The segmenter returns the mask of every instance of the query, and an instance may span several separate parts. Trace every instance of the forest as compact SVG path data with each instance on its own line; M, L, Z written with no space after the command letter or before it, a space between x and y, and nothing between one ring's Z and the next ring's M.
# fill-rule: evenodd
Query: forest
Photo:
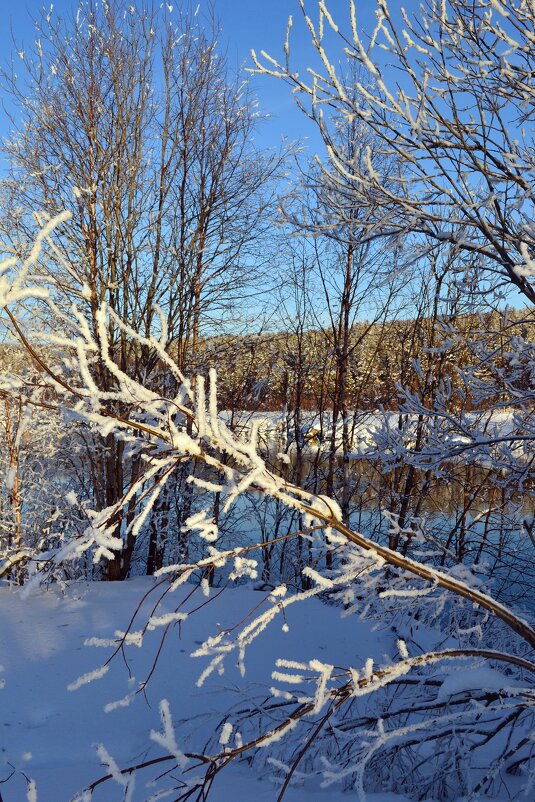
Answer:
M0 71L0 94L9 128L0 148L0 485L0 798L43 802L246 802L344 802L531 802L535 797L535 282L534 184L535 18L534 0L426 0L403 9L392 0L294 0L278 53L253 50L244 68L233 68L215 5L71 0L31 17L32 44L14 50ZM262 146L265 83L278 85L298 110L309 145L289 139L281 117L279 141Z

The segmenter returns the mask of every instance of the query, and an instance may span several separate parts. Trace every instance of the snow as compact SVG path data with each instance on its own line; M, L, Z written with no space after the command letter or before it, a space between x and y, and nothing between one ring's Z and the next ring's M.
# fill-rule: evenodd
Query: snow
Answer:
M341 617L339 608L310 597L306 603L287 606L285 628L276 625L263 628L247 653L247 661L241 666L243 656L226 666L224 675L212 674L200 689L197 682L211 653L201 644L240 623L259 604L279 596L244 586L226 590L213 600L204 596L202 586L192 595L192 585L182 585L164 595L156 617L152 609L163 591L153 578L137 578L121 583L73 583L62 592L57 586L34 592L24 599L16 589L0 586L0 651L5 688L0 691L2 739L0 757L0 782L11 773L13 765L18 771L2 789L6 799L27 799L31 802L68 802L72 799L84 800L83 788L108 773L113 776L95 792L92 802L145 802L158 789L146 787L148 776L120 774L123 767L167 753L179 766L189 768L188 751L203 750L208 740L225 751L243 742L232 718L232 708L266 693L274 681L290 689L304 679L315 711L320 712L327 701L326 688L335 666L361 666L351 670L356 692L360 675L379 685L391 679L375 680L374 669L406 656L406 646L389 626L379 630L369 622ZM261 777L247 764L234 761L217 776L210 798L218 802L274 802L277 788L266 767ZM500 689L510 682L499 671L486 667L462 670L454 666L439 690L439 701L469 689ZM148 596L131 627L151 620L172 625L154 669L154 662L161 640L161 627L146 627L142 649L127 646L111 660L118 636L127 632L135 609L146 592ZM298 772L284 797L287 802L303 802L303 793L310 802L347 802L354 794L308 784ZM366 802L411 802L401 794L366 794ZM274 693L281 700L289 697L279 686ZM283 737L275 733L269 741L270 745Z
M479 667L475 669L455 671L444 680L437 696L438 701L444 701L453 696L468 690L496 690L500 691L506 687L514 687L518 685L517 681L505 678L503 674L489 667Z
M0 743L0 781L11 773L10 763L37 783L35 792L20 773L1 789L5 799L35 799L39 802L66 802L116 765L120 767L170 751L180 761L192 743L201 748L236 700L258 692L260 683L269 688L276 657L312 661L317 670L328 666L319 659L324 655L338 664L361 663L371 653L379 660L388 652L394 653L395 639L358 622L351 622L352 638L346 638L347 623L340 619L340 610L310 598L306 605L293 605L286 610L287 628L300 636L291 638L276 625L261 633L249 652L245 678L241 680L238 666L227 667L223 678L215 676L200 689L195 684L203 668L202 661L189 656L208 635L238 622L267 595L246 587L226 590L213 604L209 603L170 630L154 674L143 693L134 693L150 672L161 637L161 629L145 632L143 649L125 648L129 671L119 654L109 663L107 672L100 679L82 684L78 677L87 679L102 666L113 650L84 644L112 642L117 631L124 632L141 597L157 583L151 578L138 578L122 583L78 583L70 585L63 595L57 587L36 591L26 598L8 587L0 587L0 649L5 687L0 693L2 739ZM253 770L234 762L217 777L212 798L218 802L274 801L274 787L267 777L259 781ZM114 802L127 792L137 801L151 796L140 776L135 788L105 783L107 793L94 798ZM159 616L171 620L179 601L191 592L191 584L167 595ZM342 802L346 795L319 790L306 796L314 802ZM184 609L187 613L205 600L201 588ZM301 802L303 797L298 789L288 789L287 802ZM230 723L221 726L217 735L232 741ZM153 603L150 596L144 608L147 620ZM370 802L387 802L387 796L375 799L370 794ZM390 794L388 802L402 802L402 798Z
M234 413L233 424L235 433L243 439L250 437L253 427L256 431L259 444L262 448L275 452L276 457L288 464L295 447L294 441L287 442L286 421L284 413L264 411L252 413L248 412ZM368 457L377 451L378 436L399 435L400 412L387 411L366 411L350 410L347 414L350 425L349 430L351 454L352 459ZM322 426L318 414L312 411L303 412L302 436L306 453L326 452L331 448L332 426L328 412L324 413ZM466 425L485 432L494 432L496 436L505 437L515 430L515 409L511 408L503 410L493 410L483 413L466 413L465 418ZM410 444L410 438L418 418L417 414L404 414L406 446ZM452 432L449 436L451 445L468 442L459 432ZM343 420L339 419L336 426L336 437L337 447L341 449ZM223 422L228 422L232 415L227 411L222 411L219 418ZM332 504L330 498L327 503Z

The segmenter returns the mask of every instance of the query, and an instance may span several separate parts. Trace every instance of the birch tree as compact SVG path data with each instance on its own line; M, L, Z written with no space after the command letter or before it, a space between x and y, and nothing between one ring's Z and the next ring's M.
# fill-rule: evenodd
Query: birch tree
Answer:
M265 232L265 210L270 198L269 181L280 165L280 157L254 152L251 137L257 118L247 85L230 73L218 43L219 32L213 18L203 19L191 9L173 10L115 1L80 5L63 18L51 9L36 20L36 43L16 57L17 65L3 75L3 88L13 106L12 135L3 145L11 167L4 183L5 204L1 222L4 250L20 255L34 235L35 226L66 209L72 211L71 226L54 230L44 268L55 284L55 301L67 309L74 301L87 310L91 328L96 333L98 308L105 301L126 327L148 336L162 328L156 307L163 311L170 346L180 367L192 366L205 319L215 325L236 307L264 256L257 247ZM124 458L124 444L109 435L93 444L92 490L97 508L105 508L119 498L139 471L139 465ZM112 364L168 394L156 359L110 318L107 327ZM121 578L128 573L133 543L127 541L107 570L111 578ZM98 360L90 367L101 385L112 391L115 381L113 370ZM160 511L169 524L168 510Z
M167 398L114 366L107 341L108 319L125 328L113 309L104 304L99 310L96 338L83 314L58 307L40 271L34 273L39 247L25 263L4 262L0 267L0 305L9 311L19 299L38 298L57 322L57 343L71 357L69 374L40 359L41 382L55 392L56 403L103 433L113 430L128 444L131 456L138 456L144 471L116 503L103 510L88 511L88 526L44 553L31 555L39 569L32 582L40 582L53 570L88 555L94 561L113 559L117 544L116 519L125 515L128 536L138 537L151 509L171 475L193 459L207 468L206 475L189 474L200 504L184 525L189 538L199 538L208 545L206 557L163 567L148 594L150 618L138 624L139 605L126 631L98 645L112 650L104 664L72 684L73 689L105 674L112 659L131 646L142 647L146 631L161 628L163 644L171 626L185 618L178 596L173 614L160 615L159 605L192 581L204 596L197 609L207 603L209 573L228 564L230 580L255 579L259 568L255 553L267 544L255 543L228 549L218 549L213 497L219 493L223 514L234 507L245 493L270 497L302 516L303 528L287 535L315 545L326 537L334 552L330 570L319 571L316 562L300 568L307 580L305 592L292 594L283 582L234 625L209 636L193 654L204 662L197 684L201 685L223 672L229 661L245 673L248 653L257 637L295 605L325 593L351 613L375 615L382 621L400 621L410 637L398 637L397 652L375 666L372 660L336 669L326 656L308 661L276 659L268 698L250 708L233 711L245 738L231 744L222 737L200 754L181 751L169 707L161 701L162 734L152 738L162 752L120 769L112 758L105 764L115 768L80 794L79 800L95 800L103 783L133 784L136 773L157 772L149 793L183 800L207 797L215 777L229 762L268 747L282 778L280 801L298 769L327 786L338 784L352 788L363 802L368 790L401 790L415 797L436 792L441 802L463 795L492 799L496 784L529 792L532 763L534 647L535 632L528 618L494 599L485 586L466 571L433 567L421 542L419 560L387 547L346 525L336 501L304 490L270 469L259 451L255 427L246 440L235 437L218 414L215 373L188 380L167 352L165 330L158 338L132 333L137 342L155 352L177 381L177 393ZM113 390L99 387L88 367L96 352L118 379ZM410 628L424 625L427 644L435 625L437 645L421 649ZM2 575L30 555L7 554L0 566ZM459 670L452 682L447 678L450 664ZM444 648L444 636L455 638L455 646ZM133 394L140 402L133 407L127 401Z
M533 5L529 0L423 1L415 12L399 11L386 0L377 0L375 25L365 33L361 30L364 21L356 2L349 0L347 18L331 15L326 2L319 2L319 18L314 20L304 0L299 3L320 67L303 72L293 59L290 18L283 61L253 54L257 72L288 81L300 102L318 126L338 174L353 181L353 203L361 209L382 207L382 216L368 219L368 237L387 236L395 240L409 232L421 232L437 244L450 243L461 249L465 258L459 281L481 281L496 287L513 286L531 302L535 302L533 283L534 238L532 185L535 167L533 157L533 40L535 19ZM365 141L361 161L350 161L331 136L327 121L332 110L352 121L358 120L381 141L384 156L401 160L404 166L398 177L386 179L370 160ZM360 65L364 77L356 81L349 94L344 84L343 71L330 56L325 44L327 32L335 30L348 60Z
M533 321L534 284L533 190L535 167L533 156L533 42L535 18L533 4L524 0L428 1L408 12L385 0L377 0L374 25L363 32L364 12L351 0L345 17L331 15L328 3L320 2L315 16L304 1L299 4L316 59L313 66L303 72L292 53L292 19L289 23L283 59L253 54L257 72L288 82L299 103L318 128L326 148L328 166L339 186L350 186L344 197L345 209L359 210L364 242L387 241L394 248L412 249L406 267L413 270L421 256L450 265L443 281L445 305L469 301L473 312L486 311L517 297L528 303L526 321ZM510 330L505 349L489 348L486 331L474 332L469 364L459 364L461 382L439 377L439 367L456 334L454 326L447 326L432 346L436 364L430 363L433 391L424 402L405 382L398 403L407 425L405 445L391 428L378 446L382 453L397 454L396 466L410 471L435 471L453 460L472 465L491 465L497 486L523 495L533 471L534 418L531 390L520 383L534 365L530 340ZM373 161L369 138L361 138L360 158L349 157L332 132L332 119L340 116L378 140L382 157L397 162L399 171L388 174ZM359 66L348 89L344 76L348 68L335 62L333 42L341 45L346 60ZM510 422L505 433L496 413L504 411ZM421 434L414 440L413 420L420 420Z

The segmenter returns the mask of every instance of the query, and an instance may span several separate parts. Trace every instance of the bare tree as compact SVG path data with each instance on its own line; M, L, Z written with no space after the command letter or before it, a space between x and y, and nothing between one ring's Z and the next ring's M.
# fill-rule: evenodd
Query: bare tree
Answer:
M373 206L361 208L354 201L354 183L349 174L340 175L328 161L322 162L315 156L314 165L302 169L302 187L291 206L287 201L283 206L283 214L296 231L311 238L311 246L320 302L312 310L316 326L325 339L327 393L330 419L327 429L329 464L326 472L325 491L331 497L337 497L337 465L341 461L340 500L344 521L348 523L352 490L349 462L355 423L354 412L360 401L360 391L369 378L364 370L356 379L351 367L373 328L390 316L395 317L393 298L401 295L402 281L390 278L396 271L399 255L378 240L372 243L366 235L372 219L381 211ZM353 164L356 172L365 150L370 160L386 174L397 168L394 163L388 165L381 152L380 144L359 121L334 116L329 127L329 136L348 163ZM349 93L349 83L355 80L355 74L351 73L343 79ZM357 328L357 323L364 320L365 324Z
M377 0L375 28L368 34L361 33L356 2L350 0L346 34L321 0L317 22L307 13L304 1L299 4L320 66L299 74L292 64L290 19L283 61L255 56L256 71L285 80L293 86L298 102L318 127L328 152L330 168L337 186L346 187L345 211L358 210L363 242L390 241L393 247L412 248L405 267L414 271L422 256L447 268L436 290L447 306L470 303L471 311L491 308L515 291L534 302L533 162L533 39L535 18L533 4L522 0L453 0L422 3L414 13L399 12L386 0ZM403 520L419 485L417 477L455 460L477 465L491 456L496 484L523 491L533 468L533 402L529 388L519 388L532 352L528 339L509 329L507 350L510 356L504 360L503 347L489 346L484 326L469 332L474 341L456 353L457 366L465 368L455 376L445 363L448 335L421 338L416 326L404 342L403 388L397 401L402 414L400 430L408 439L396 466L408 480L401 492L400 508ZM361 137L356 160L336 138L331 122L344 117L349 125L361 125L367 136ZM334 40L343 45L347 61L359 65L348 88L344 71L329 54ZM389 172L373 161L372 136L387 164L395 160L398 169ZM428 371L419 379L411 364L429 349ZM501 433L493 411L508 408L511 429ZM448 339L464 336L450 327ZM466 475L466 494L473 481ZM389 453L385 440L378 450ZM436 304L431 316L438 321ZM415 436L413 420L419 421ZM391 431L394 452L396 435Z
M361 209L382 207L382 216L368 219L368 238L387 236L396 239L410 231L424 234L436 243L452 243L463 251L465 280L516 287L532 304L535 294L531 280L534 254L532 189L534 170L532 134L534 7L528 0L449 0L441 3L426 0L413 16L403 10L399 15L387 0L377 1L375 29L368 35L361 33L356 2L349 0L350 20L345 34L322 0L317 24L306 12L304 2L299 3L321 66L304 79L291 62L290 22L283 63L255 57L256 71L284 79L294 86L299 100L318 125L338 174L353 181L352 202ZM364 141L361 161L349 160L332 136L328 124L330 110L363 123L381 142L384 156L401 160L403 168L397 177L385 176L373 164ZM358 80L347 93L342 70L330 58L324 44L330 28L339 36L348 60L360 64L366 79Z
M342 669L324 660L278 661L273 679L279 684L263 703L237 713L256 722L258 734L232 747L183 756L194 763L179 762L172 773L159 771L157 781L177 783L176 770L185 769L174 792L177 799L206 798L215 775L229 762L262 745L275 745L285 734L291 738L301 721L308 732L294 744L279 797L280 801L304 755L318 747L320 754L330 756L320 770L325 782L348 779L363 797L365 786L388 783L388 787L429 792L439 787L445 771L454 768L464 794L489 794L495 776L505 783L507 768L529 770L532 757L533 690L535 631L526 619L493 598L465 572L460 576L376 543L343 523L340 509L334 500L311 493L271 471L259 452L254 428L248 440L236 439L218 415L214 374L208 386L200 375L193 387L167 352L165 339L134 335L139 344L154 350L181 387L168 399L117 368L115 389L99 388L87 370L87 356L97 351L108 368L115 371L108 348L106 327L100 325L95 339L87 320L79 314L61 344L73 356L70 375L59 375L41 359L42 382L57 393L59 405L75 412L103 432L114 426L140 457L144 472L115 505L93 514L85 531L35 559L43 563L42 577L54 567L91 552L94 559L113 558L116 542L115 520L135 502L135 513L128 527L134 538L170 475L193 457L211 472L203 477L192 474L190 480L200 493L202 507L184 523L191 537L199 537L212 547L205 558L169 565L145 597L113 648L120 655L129 643L140 647L148 628L161 627L163 640L172 624L183 617L181 600L172 615L157 615L161 602L197 572L206 580L208 572L231 563L231 578L256 577L257 563L250 555L265 543L219 550L211 497L220 492L227 511L246 493L270 496L303 516L304 529L286 536L310 538L325 535L336 549L338 559L325 575L307 565L303 570L311 584L305 593L292 595L282 583L234 626L221 628L194 653L207 659L199 684L235 660L242 666L252 641L292 605L328 592L341 600L349 612L360 608L363 595L375 601L384 615L405 601L407 612L417 606L419 616L429 610L435 621L453 618L446 631L466 638L465 645L421 649L400 638L397 643L399 655L376 667L369 659L363 668ZM62 330L70 318L35 281L28 262L14 276L6 278L6 269L0 265L0 305L8 310L17 299L35 294L48 308ZM447 685L443 666L460 662L477 670L483 660L510 673L499 673L490 689L476 685ZM171 753L150 757L124 769L126 777L179 758L168 708L161 714L167 736L157 741ZM141 400L128 417L110 411L110 397L127 408L132 392ZM133 626L148 594L150 619L133 634ZM116 768L92 785L84 797L105 781L124 781ZM388 756L399 768L385 775L379 754ZM118 326L124 326L105 305L97 317L105 323L110 315ZM491 764L478 771L487 745L492 744ZM373 693L377 707L359 707L359 700ZM12 566L9 554L0 567L2 574ZM83 681L104 675L102 669L83 676ZM430 757L429 741L441 745ZM440 790L440 799L452 798L447 790ZM274 723L271 704L279 710ZM393 575L384 579L385 564ZM411 692L407 704L400 695Z
M265 233L265 209L270 199L268 183L280 165L280 158L255 152L250 140L257 118L247 86L230 74L218 44L218 29L212 15L203 23L192 8L174 12L115 1L81 5L65 18L46 12L36 21L37 43L23 54L22 68L3 75L4 89L17 109L11 121L15 130L5 146L11 169L3 187L7 199L2 221L5 247L19 254L37 219L41 222L68 208L72 213L72 225L56 231L45 270L54 284L56 301L66 309L74 300L87 311L92 331L98 330L98 309L104 300L127 328L120 328L111 317L107 324L109 353L115 366L167 393L171 392L153 355L133 342L129 329L148 335L165 329L180 368L193 365L202 325L222 319L251 284L261 256L256 244ZM93 491L98 509L114 504L140 470L137 462L124 459L124 444L111 435L95 443ZM111 578L128 573L133 542L128 543L108 569ZM97 358L90 367L100 384L111 390L115 382L114 373Z

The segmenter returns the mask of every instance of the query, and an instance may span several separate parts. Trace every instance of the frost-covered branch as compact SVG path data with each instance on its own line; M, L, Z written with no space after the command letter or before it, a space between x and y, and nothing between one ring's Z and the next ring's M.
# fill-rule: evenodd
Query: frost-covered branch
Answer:
M363 74L347 92L334 54L330 57L305 2L300 5L321 69L305 73L292 63L291 37L287 38L284 61L253 53L256 72L287 81L294 89L297 100L319 127L334 172L353 185L348 203L362 211L382 206L382 215L363 222L370 240L382 235L397 241L408 232L423 235L438 244L448 243L464 252L471 271L485 276L493 283L514 285L531 303L535 302L533 283L535 249L532 190L534 171L530 109L535 98L533 55L535 20L533 4L527 0L508 0L504 3L426 0L414 13L399 12L395 4L380 0L376 4L376 26L373 33L361 30L363 22L357 3L349 1L351 24L345 34L340 17L333 25L348 61L360 64ZM365 157L366 137L361 143L362 159L349 159L330 134L328 110L362 126L381 141L383 157L402 164L398 175L380 176Z

